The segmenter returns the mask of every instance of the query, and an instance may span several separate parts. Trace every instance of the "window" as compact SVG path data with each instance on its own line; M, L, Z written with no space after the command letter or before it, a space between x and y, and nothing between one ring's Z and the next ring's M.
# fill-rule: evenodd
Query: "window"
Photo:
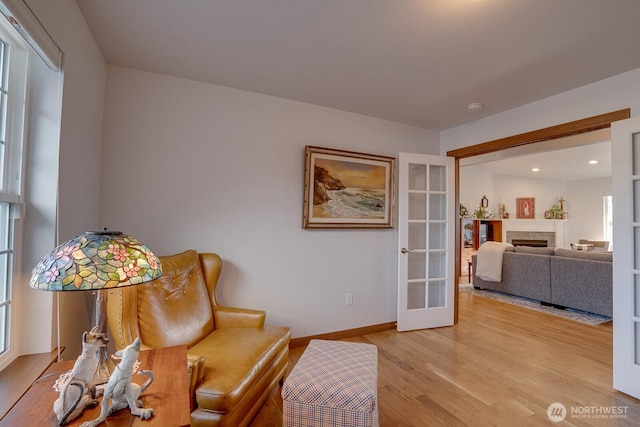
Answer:
M9 350L9 332L11 307L10 290L10 280L12 252L11 237L11 222L9 219L9 204L3 201L0 205L0 248L0 286L0 329L3 333L0 336L0 350L2 354Z
M0 369L9 360L12 348L12 273L16 267L14 253L19 242L15 241L16 215L20 207L22 180L22 160L27 72L27 61L28 55L26 47L20 38L15 36L13 28L3 22L0 26Z
M603 196L603 230L604 240L610 242L609 249L607 250L613 251L613 219L612 196Z
M0 243L1 256L3 259L0 263L0 354L5 353L9 348L9 333L11 301L10 296L11 295L10 282L7 276L7 267L6 260L10 259L11 251L11 246ZM8 91L7 84L7 70L9 46L4 41L0 41L0 168L4 169L3 165L5 156L6 140L6 115ZM5 202L0 202L0 228L10 234L10 230L7 212L10 206ZM0 172L0 190L4 187L3 182L4 174Z

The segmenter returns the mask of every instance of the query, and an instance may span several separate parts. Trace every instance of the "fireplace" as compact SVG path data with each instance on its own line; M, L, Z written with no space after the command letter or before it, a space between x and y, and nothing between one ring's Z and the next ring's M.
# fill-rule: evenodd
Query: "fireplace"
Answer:
M556 247L556 235L554 232L540 231L506 231L506 242L516 246L550 247L552 248Z
M502 219L502 242L512 243L512 239L521 240L542 240L546 241L546 247L553 248L568 248L569 244L567 240L567 220L544 219L540 220L532 219Z
M512 239L510 243L514 246L519 246L540 247L548 247L548 241L543 239Z

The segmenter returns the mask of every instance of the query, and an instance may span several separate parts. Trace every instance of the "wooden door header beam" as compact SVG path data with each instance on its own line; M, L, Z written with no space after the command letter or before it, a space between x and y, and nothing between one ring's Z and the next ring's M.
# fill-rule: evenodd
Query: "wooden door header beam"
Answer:
M465 158L488 153L500 150L529 144L559 138L602 129L609 128L612 122L630 118L630 109L626 108L621 110L557 125L495 140L462 148L453 150L447 152L447 156L459 159Z

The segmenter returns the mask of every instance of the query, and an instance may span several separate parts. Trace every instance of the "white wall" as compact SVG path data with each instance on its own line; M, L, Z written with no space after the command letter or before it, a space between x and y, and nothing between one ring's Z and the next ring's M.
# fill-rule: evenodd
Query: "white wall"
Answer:
M494 177L494 185L493 190L496 197L496 203L504 203L506 209L510 215L510 219L517 219L516 213L516 198L531 197L535 198L535 219L544 219L544 212L550 208L553 204L558 203L560 196L566 197L566 183L562 181L537 179L518 176L496 174Z
M486 196L489 201L489 206L487 209L493 214L497 214L498 208L497 203L494 197L493 178L493 173L480 165L460 167L459 173L460 181L460 203L465 206L470 216L472 216L475 210L479 208L483 196Z
M568 217L568 236L569 242L577 243L579 239L600 240L604 240L603 211L603 197L612 195L612 187L611 178L603 178L590 180L572 181L567 182L567 193L566 193Z
M401 151L437 154L439 149L437 132L274 97L109 65L105 117L101 211L102 225L134 235L160 255L168 255L192 248L202 252L218 252L224 261L219 294L225 304L267 310L267 323L291 325L294 338L388 322L396 320L397 231L391 230L302 230L303 163L304 145L312 145L384 155L396 156ZM345 293L353 293L353 306L345 306Z
M516 219L516 198L531 197L535 198L535 219L543 219L545 211L558 201L562 195L566 200L567 185L565 181L536 179L518 176L495 174L480 164L460 168L460 186L461 202L465 203L470 215L478 207L482 196L486 194L489 201L489 211L498 218L498 205L503 203L511 219Z

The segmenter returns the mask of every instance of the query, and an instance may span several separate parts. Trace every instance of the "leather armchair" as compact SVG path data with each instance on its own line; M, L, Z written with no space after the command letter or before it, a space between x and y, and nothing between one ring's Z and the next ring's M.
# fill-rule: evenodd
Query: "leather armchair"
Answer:
M265 326L265 311L225 307L218 302L215 292L222 265L219 255L190 250L177 255L161 257L163 276L155 281L135 286L110 290L108 300L108 323L116 348L121 349L140 336L144 348L152 348L187 345L190 375L190 390L192 402L191 426L247 426L273 389L283 378L287 367L290 332L289 327Z

